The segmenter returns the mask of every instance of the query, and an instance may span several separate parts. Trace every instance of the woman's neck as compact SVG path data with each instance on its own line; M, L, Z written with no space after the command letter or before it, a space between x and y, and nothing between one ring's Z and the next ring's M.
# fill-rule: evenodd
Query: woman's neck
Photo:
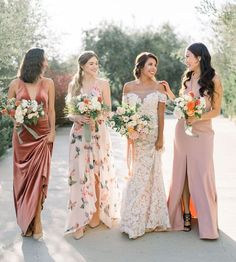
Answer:
M145 86L153 84L154 80L153 82L153 79L145 76L141 76L138 80L139 80L140 84Z
M96 81L96 77L95 77L91 75L84 75L83 78L83 83L84 85L88 85L92 84Z
M200 68L198 68L194 70L193 69L192 78L197 79L199 79L201 74L201 72Z

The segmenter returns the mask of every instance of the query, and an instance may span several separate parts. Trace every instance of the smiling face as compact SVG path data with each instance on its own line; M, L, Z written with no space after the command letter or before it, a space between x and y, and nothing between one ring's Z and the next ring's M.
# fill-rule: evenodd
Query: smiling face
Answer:
M195 71L200 68L200 57L196 57L191 51L187 50L186 49L185 56L185 63L189 70L191 71Z
M155 75L157 71L157 63L155 59L150 57L149 57L146 62L144 66L141 71L141 73L142 75L147 77L149 78L153 78Z
M99 67L98 60L95 56L94 56L90 58L82 67L85 74L88 74L94 77L96 77L98 72Z

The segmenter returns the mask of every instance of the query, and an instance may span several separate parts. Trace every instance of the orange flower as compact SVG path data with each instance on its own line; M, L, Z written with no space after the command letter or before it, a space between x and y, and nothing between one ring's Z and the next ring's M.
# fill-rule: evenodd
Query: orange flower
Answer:
M188 94L193 98L194 98L194 94L191 90Z
M128 127L128 133L131 134L134 130L132 127Z
M83 102L86 104L89 104L89 99L85 98L84 98Z
M191 102L188 102L186 106L187 106L187 110L190 111L194 110L195 104L195 102L193 101L189 101Z
M188 116L194 116L194 110L189 110L186 112Z
M15 115L15 111L16 110L12 109L9 111L9 115L12 117L16 116Z
M8 110L5 109L1 110L1 113L4 115L8 114L7 113L7 111Z
M20 101L16 101L15 104L16 107L20 105L22 103Z
M200 100L198 98L195 102L195 104L197 107L200 103Z
M102 103L100 102L102 102L102 97L100 95L98 98L98 102Z

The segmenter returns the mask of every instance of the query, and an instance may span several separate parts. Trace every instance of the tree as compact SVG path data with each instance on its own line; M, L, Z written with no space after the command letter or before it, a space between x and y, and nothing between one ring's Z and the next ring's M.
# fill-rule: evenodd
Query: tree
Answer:
M203 15L208 17L213 34L213 37L209 40L212 45L214 53L213 56L213 63L215 66L222 79L223 84L224 88L223 107L223 111L225 115L232 118L236 116L236 53L236 3L227 2L218 9L216 7L214 1L208 0L203 0L200 5L197 9Z
M179 88L182 74L184 70L184 66L181 62L179 56L180 51L186 44L183 39L179 39L170 25L166 24L159 29L147 28L141 32L138 31L132 32L128 29L123 29L122 27L112 24L105 24L100 25L98 28L85 31L84 33L83 40L84 49L89 50L94 50L98 55L100 60L102 71L106 77L110 80L112 91L113 101L116 102L121 100L122 92L122 88L125 82L130 81L134 78L132 74L135 58L138 54L144 51L152 52L158 56L160 61L160 65L158 69L158 78L167 80L169 82L176 93Z
M0 98L5 95L10 81L15 77L17 68L24 54L30 47L39 45L43 43L44 48L46 45L45 40L46 17L41 7L41 0L0 0L0 73ZM13 125L11 120L5 117L0 115L0 157L11 144L12 129Z
M31 47L40 45L45 38L45 32L46 18L42 9L41 6L40 0L0 0L0 70L0 87L1 85L1 81L4 87L8 84L9 80L13 78L16 74L16 71L23 56L26 51Z

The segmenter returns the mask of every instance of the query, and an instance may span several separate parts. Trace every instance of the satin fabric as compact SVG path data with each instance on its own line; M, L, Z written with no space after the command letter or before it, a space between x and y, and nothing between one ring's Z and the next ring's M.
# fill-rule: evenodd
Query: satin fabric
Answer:
M217 196L215 182L215 178L213 158L214 134L211 120L201 120L193 123L193 132L199 136L197 137L190 136L185 133L184 120L178 120L175 131L173 168L172 175L172 180L169 193L168 204L169 213L172 230L184 230L182 195L186 174L188 177L189 190L191 195L190 208L191 215L198 218L199 236L204 239L215 239L219 237L218 231L217 212ZM194 91L195 97L199 97L199 92L200 86L198 85L196 89L192 90L189 82L185 92ZM210 111L211 107L210 100L206 96L206 109Z
M44 84L44 80L41 78L35 99L39 103L43 102L45 115L44 117L39 119L37 125L30 126L40 137L36 140L24 127L20 137L24 143L20 144L19 141L16 129L13 133L13 143L14 153L13 164L14 170L13 185L14 199L17 222L24 234L25 234L28 228L35 216L36 210L41 195L42 193L42 204L47 195L47 190L50 171L50 166L52 150L52 144L47 144L47 136L50 131L48 116L48 87ZM16 97L17 100L27 99L31 99L28 91L23 81L19 80L19 85Z

